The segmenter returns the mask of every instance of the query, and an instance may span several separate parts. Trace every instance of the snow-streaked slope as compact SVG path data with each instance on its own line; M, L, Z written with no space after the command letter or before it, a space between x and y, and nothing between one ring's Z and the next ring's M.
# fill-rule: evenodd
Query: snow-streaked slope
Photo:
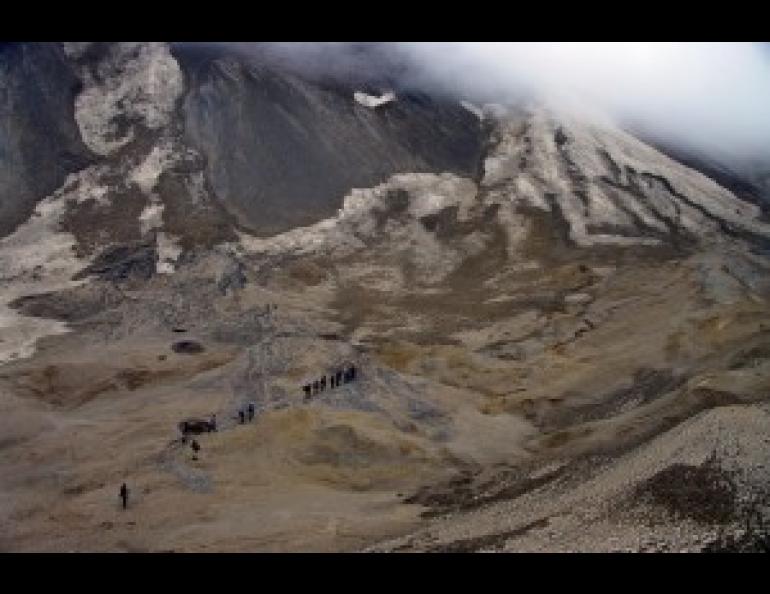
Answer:
M475 206L499 205L496 220L507 230L513 247L527 236L527 214L521 208L534 208L563 218L569 226L570 239L579 247L602 245L631 246L655 246L675 242L685 235L690 241L722 241L738 238L770 238L770 225L760 220L761 212L756 205L742 201L709 178L669 158L625 132L598 121L584 121L543 109L524 112L487 104L483 116L493 124L491 147L484 164L484 176L480 183L454 175L410 174L396 175L374 188L352 190L347 196L337 216L263 240L241 236L248 252L308 254L312 252L361 248L381 230L380 213L395 209L402 214L388 229L393 238L422 245L424 254L444 249L419 220L449 207L458 207L457 221L466 220L468 211ZM398 200L407 200L405 205L397 206Z
M757 206L743 201L702 174L680 164L626 133L605 123L585 120L540 108L525 114L498 109L486 109L487 118L495 118L495 143L485 162L485 175L481 185L501 200L508 199L515 205L529 206L553 212L558 210L568 222L572 241L583 246L602 244L660 244L676 233L687 233L702 239L723 239L726 235L745 233L770 238L770 225L759 220L761 213Z

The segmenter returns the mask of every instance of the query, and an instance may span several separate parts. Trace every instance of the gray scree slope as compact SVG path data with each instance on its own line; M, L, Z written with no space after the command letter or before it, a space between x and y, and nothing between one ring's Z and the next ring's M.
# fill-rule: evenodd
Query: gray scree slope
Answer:
M186 140L207 158L208 174L217 195L246 228L262 236L313 223L336 212L351 187L372 187L398 172L449 172L476 178L481 162L484 138L479 120L460 105L413 93L399 95L397 101L372 109L354 102L351 85L318 85L265 65L231 57L202 56L189 48L176 48L174 52L186 75L188 92L182 105Z

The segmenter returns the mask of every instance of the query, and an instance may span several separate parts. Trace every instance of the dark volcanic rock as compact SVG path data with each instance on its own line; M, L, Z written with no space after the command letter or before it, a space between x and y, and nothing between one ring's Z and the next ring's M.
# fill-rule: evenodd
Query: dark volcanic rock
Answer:
M74 100L79 83L59 43L8 43L0 45L0 237L10 233L31 214L37 202L60 186L68 174L87 166L93 157L82 141L74 117Z
M217 283L219 291L225 296L228 292L228 291L233 292L244 288L247 283L247 279L245 275L245 268L241 262L235 262L221 274Z
M482 156L483 134L478 118L453 101L445 101L416 93L400 94L397 100L373 109L355 103L352 93L358 89L339 84L318 84L262 64L249 63L235 56L206 57L185 48L176 48L175 55L185 71L189 89L182 105L186 139L207 158L208 175L215 192L239 222L257 234L268 235L311 223L334 214L351 187L372 187L398 172L450 172L469 177L477 176Z
M20 297L13 301L9 305L24 315L35 317L48 318L69 322L77 322L117 306L123 302L123 295L110 284L86 284L86 285L63 290L58 292L46 293Z
M183 421L178 424L178 428L183 435L192 434L200 434L215 431L215 428L212 422L200 419L188 419Z
M139 243L141 244L134 244L111 246L98 255L91 264L75 276L75 280L82 278L87 275L94 275L102 280L121 281L132 279L148 279L156 272L157 252L154 244Z
M200 343L193 341L185 340L187 341L179 341L175 343L171 347L173 351L177 353L188 354L195 354L203 352L204 348Z

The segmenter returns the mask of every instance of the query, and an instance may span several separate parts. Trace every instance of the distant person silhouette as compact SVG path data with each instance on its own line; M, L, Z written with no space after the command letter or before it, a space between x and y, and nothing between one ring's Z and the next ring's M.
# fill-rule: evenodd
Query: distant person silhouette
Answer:
M216 414L211 415L210 424L210 430L216 432L217 430L217 425Z
M253 420L255 411L255 408L253 403L249 403L248 406L248 420L251 421Z
M243 410L242 409L238 411L239 421L242 425L245 421L245 415Z
M127 509L127 503L129 491L127 486L125 482L121 485L120 492L120 496L122 500L122 505L123 509Z
M193 440L191 446L191 447L193 451L193 460L196 461L198 460L197 455L200 450L200 446L196 440Z

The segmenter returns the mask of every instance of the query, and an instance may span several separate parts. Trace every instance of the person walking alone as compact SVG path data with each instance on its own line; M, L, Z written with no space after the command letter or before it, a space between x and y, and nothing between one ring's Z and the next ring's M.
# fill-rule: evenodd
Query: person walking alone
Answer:
M122 499L122 506L124 510L127 508L127 503L129 491L127 486L125 482L121 485L121 486L119 494L121 499Z

